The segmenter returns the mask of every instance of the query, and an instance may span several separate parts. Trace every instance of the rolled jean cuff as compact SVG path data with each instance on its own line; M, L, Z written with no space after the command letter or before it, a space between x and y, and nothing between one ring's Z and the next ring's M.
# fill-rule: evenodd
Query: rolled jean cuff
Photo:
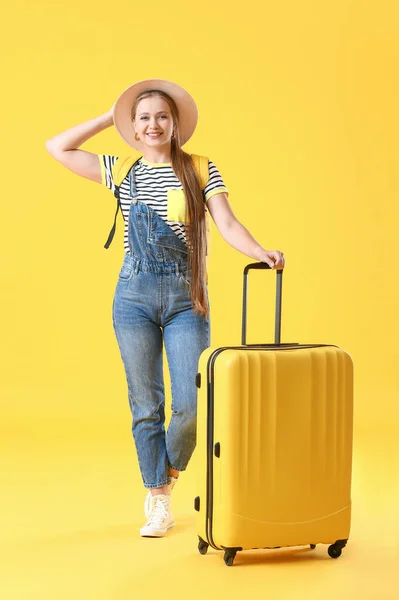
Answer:
M168 478L168 480L162 483L162 482L158 484L144 484L144 487L147 489L151 489L163 487L169 485L170 481L170 478Z
M182 467L174 466L169 463L168 467L171 469L175 470L179 472L182 472L186 470L187 466Z

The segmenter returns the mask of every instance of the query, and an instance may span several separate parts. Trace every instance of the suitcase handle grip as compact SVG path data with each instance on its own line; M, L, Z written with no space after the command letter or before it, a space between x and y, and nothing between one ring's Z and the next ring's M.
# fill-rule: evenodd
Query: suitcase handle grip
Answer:
M257 263L248 264L244 269L243 276L243 300L242 323L242 339L241 344L246 345L247 308L248 284L248 272L252 269L268 269L272 270L270 266L266 263L261 262ZM283 270L276 270L276 299L275 322L275 344L280 344L281 340L281 324L282 302L282 278Z

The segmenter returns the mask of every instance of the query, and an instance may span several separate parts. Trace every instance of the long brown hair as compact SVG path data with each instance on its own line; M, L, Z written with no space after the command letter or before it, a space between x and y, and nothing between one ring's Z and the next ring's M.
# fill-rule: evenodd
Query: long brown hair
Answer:
M179 123L179 116L178 109L173 99L167 94L160 90L150 90L140 94L134 102L131 113L132 121L134 120L139 102L143 99L152 96L159 96L166 100L171 111L174 127L174 136L171 141L171 161L173 170L183 187L186 197L185 220L185 226L187 241L188 266L191 271L191 297L194 311L204 316L209 316L206 289L206 263L207 245L206 222L206 210L199 180L197 176L191 156L181 149Z

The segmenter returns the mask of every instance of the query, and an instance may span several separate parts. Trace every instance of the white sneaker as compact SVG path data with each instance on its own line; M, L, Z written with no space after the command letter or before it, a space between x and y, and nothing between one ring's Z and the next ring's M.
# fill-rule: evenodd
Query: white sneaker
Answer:
M150 513L147 522L140 530L140 535L144 537L161 537L165 536L168 530L174 526L174 520L171 509L170 502L170 496L166 495L156 495L151 497L150 508Z
M144 509L145 515L148 520L150 512L151 499L152 495L150 490L145 499L144 505ZM171 481L169 485L168 484L169 491L170 495L175 485L178 480L179 479L172 476L171 477Z

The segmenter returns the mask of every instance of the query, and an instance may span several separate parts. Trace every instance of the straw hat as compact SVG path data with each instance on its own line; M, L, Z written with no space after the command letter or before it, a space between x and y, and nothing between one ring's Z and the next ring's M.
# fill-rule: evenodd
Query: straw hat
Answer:
M185 144L193 134L198 120L198 111L195 101L187 91L175 83L166 80L156 79L150 79L137 82L129 87L120 95L115 104L113 110L114 125L121 137L132 147L142 153L144 146L142 142L135 139L135 133L131 116L131 111L133 104L136 99L142 92L152 90L160 90L166 92L175 102L177 106L179 114L179 128L181 145Z

